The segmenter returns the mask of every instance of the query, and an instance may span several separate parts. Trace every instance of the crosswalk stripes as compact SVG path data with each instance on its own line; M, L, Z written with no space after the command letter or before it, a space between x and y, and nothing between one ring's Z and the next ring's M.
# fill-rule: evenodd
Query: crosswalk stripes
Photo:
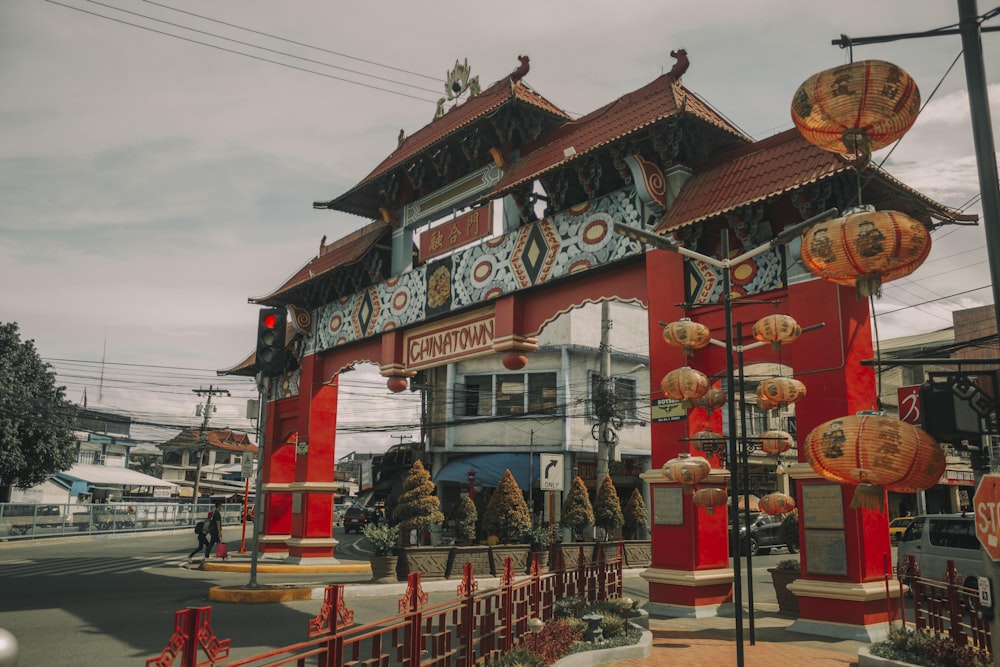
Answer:
M91 575L98 574L123 574L161 566L176 567L185 562L185 555L171 555L157 556L127 556L107 558L46 558L34 560L24 560L0 561L0 579L9 578L47 576Z

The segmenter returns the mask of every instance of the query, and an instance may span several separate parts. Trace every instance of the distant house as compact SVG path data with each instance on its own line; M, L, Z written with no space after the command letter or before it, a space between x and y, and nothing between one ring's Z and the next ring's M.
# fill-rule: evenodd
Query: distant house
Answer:
M157 446L163 453L163 478L180 486L180 495L186 497L193 495L196 476L198 472L198 458L200 452L201 460L199 494L206 493L215 496L229 496L243 493L245 486L242 476L234 480L233 469L241 464L244 456L256 458L257 446L252 443L247 434L228 430L202 430L195 428L186 429L170 440Z

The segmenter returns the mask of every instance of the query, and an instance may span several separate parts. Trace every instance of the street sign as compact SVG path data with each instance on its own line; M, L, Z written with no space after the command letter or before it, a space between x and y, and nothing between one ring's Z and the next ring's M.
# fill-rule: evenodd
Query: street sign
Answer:
M687 411L680 400L662 398L653 400L651 406L651 423L658 423L678 421L686 419Z
M920 397L920 389L921 385L911 385L897 388L898 409L900 421L915 425L921 425L923 420L922 417Z
M561 454L540 454L540 475L539 486L540 490L551 491L563 491L564 487L563 479L564 477L564 456Z
M247 453L242 454L241 467L242 478L248 478L252 476L253 470L253 454Z
M1000 561L1000 475L991 474L983 476L975 493L973 503L976 521L976 534L981 544L993 561Z

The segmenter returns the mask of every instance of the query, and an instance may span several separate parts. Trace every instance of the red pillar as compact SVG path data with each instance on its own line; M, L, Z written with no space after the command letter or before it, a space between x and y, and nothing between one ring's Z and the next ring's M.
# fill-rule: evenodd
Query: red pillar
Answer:
M256 548L262 553L284 553L288 551L287 541L291 534L291 519L292 497L290 487L294 480L295 442L298 426L298 398L290 398L268 403L262 428L263 442L259 444L261 451L262 498L256 499L257 507L262 509L262 531L256 542Z

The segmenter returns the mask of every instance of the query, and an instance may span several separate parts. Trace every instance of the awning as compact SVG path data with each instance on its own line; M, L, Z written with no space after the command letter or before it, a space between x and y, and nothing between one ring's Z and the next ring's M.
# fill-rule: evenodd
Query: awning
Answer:
M530 484L539 480L538 457L527 454L493 453L487 454L469 455L454 457L432 477L434 482L453 482L463 484L469 484L469 469L476 470L476 480L486 487L495 488L508 468L521 488L527 490ZM529 477L529 461L532 466Z
M64 480L85 482L91 485L137 487L142 486L176 488L177 484L127 468L114 466L85 464L78 464L73 466L68 470L54 473L52 477Z

